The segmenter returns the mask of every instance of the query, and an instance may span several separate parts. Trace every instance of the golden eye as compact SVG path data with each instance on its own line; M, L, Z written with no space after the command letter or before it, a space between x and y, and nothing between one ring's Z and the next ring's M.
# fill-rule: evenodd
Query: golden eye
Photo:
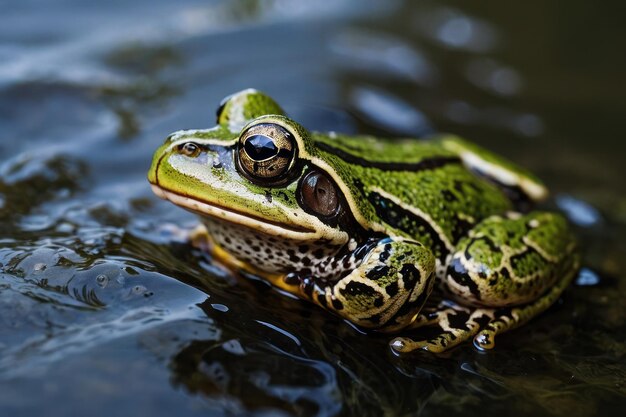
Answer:
M244 131L240 137L238 155L239 166L243 169L244 173L253 180L261 181L265 179L275 181L283 177L289 170L295 159L295 143L292 135L280 125L271 123L266 123L253 126Z
M315 213L324 217L331 217L337 214L339 206L339 193L334 183L324 174L318 171L311 171L305 175L300 186L300 198L305 207Z
M178 151L182 154L189 157L195 157L199 153L200 149L198 145L192 142L187 142L178 146Z

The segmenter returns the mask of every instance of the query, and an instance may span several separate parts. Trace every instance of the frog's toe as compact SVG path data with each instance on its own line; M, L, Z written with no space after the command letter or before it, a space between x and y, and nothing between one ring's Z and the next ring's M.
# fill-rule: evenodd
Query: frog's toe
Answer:
M534 315L532 312L536 307L532 304L521 308L498 310L500 311L494 311L494 317L474 338L473 343L476 348L482 351L492 349L495 345L495 336L519 325L527 316L528 319Z
M437 353L445 351L470 339L478 333L485 324L486 321L493 317L493 310L489 309L477 309L470 313L464 309L459 307L441 311L437 316L436 326L439 330L437 335L429 339L421 341L415 341L409 338L401 337L394 339L391 343L391 347L395 352L402 353L410 352L419 349Z
M483 329L478 333L474 339L474 346L481 350L487 350L493 348L495 344L495 336L526 323L534 317L540 314L553 305L570 282L578 268L578 257L573 257L574 267L569 269L550 290L533 302L521 306L494 310L493 317Z
M189 232L187 237L192 246L196 248L204 251L208 251L212 248L213 244L206 228L203 224L199 224L199 225Z
M493 348L495 345L494 337L495 339L496 332L489 330L484 330L474 337L473 343L475 348L482 351L489 350Z
M422 350L434 353L440 353L450 349L453 347L458 345L472 337L475 333L475 329L468 329L467 331L463 331L452 333L448 332L444 332L433 338L425 340L415 340L405 337L399 337L394 339L390 342L390 346L394 352L401 353L406 353L418 350Z
M434 353L440 353L450 349L449 342L452 340L445 337L439 337L427 340L421 340L417 341L406 337L399 337L392 340L390 344L391 349L396 353L408 353L417 350L422 350Z
M401 337L397 337L390 342L390 346L392 350L396 353L407 353L419 349L428 350L428 341L415 341L409 338Z

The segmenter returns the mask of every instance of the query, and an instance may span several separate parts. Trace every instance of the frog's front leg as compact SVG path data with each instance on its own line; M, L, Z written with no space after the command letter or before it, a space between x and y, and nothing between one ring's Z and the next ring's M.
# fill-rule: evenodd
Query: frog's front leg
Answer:
M373 243L367 244L357 249L350 255L353 259L362 257L358 267L335 279L326 280L312 277L303 280L304 292L311 300L362 327L391 331L404 327L413 320L427 299L433 287L434 279L435 260L430 250L418 242L401 238L385 238Z
M414 341L408 338L396 338L391 345L397 351L405 352L420 348L431 351L440 352L473 337L475 346L481 349L491 349L496 335L523 324L552 305L571 281L577 270L579 262L574 239L563 217L554 213L532 212L526 215L512 213L505 217L494 216L484 220L471 230L467 236L459 241L443 279L443 286L448 293L462 304L474 306L472 310L459 306L431 313L431 317L418 317L415 323L424 325L436 323L442 331L435 337L425 341Z

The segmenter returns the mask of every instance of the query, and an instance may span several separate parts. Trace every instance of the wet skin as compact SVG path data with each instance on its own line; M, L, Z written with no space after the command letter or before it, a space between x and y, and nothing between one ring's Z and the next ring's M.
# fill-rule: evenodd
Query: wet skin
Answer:
M534 176L502 158L456 136L441 136L428 139L392 139L311 132L289 118L272 98L251 88L225 98L218 111L216 126L210 129L180 131L170 135L155 153L148 177L156 194L200 215L204 227L195 234L194 241L207 241L209 251L232 266L259 275L281 289L312 302L364 328L389 332L429 325L437 327L436 335L426 341L399 337L390 342L394 351L405 352L420 348L438 353L473 337L476 348L492 349L495 336L529 321L556 301L580 267L575 241L564 218L556 213L530 210L534 204L546 198L547 190Z

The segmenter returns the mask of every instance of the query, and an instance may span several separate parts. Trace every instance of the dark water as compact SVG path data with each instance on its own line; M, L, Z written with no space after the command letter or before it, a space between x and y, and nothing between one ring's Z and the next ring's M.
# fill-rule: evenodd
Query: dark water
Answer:
M626 28L620 2L515 2L405 1L142 1L16 0L0 2L0 415L95 416L126 415L374 416L445 415L621 415L626 404L626 258L625 107ZM245 87L256 87L273 95L298 120L312 129L413 136L447 130L467 137L535 170L553 190L552 203L568 213L582 242L586 269L557 305L527 326L499 338L496 349L483 355L467 345L440 356L423 353L397 357L388 350L386 337L364 334L311 305L280 295L259 281L236 279L185 244L171 225L192 228L194 217L153 196L144 177L153 151L172 130L211 127L220 98Z

